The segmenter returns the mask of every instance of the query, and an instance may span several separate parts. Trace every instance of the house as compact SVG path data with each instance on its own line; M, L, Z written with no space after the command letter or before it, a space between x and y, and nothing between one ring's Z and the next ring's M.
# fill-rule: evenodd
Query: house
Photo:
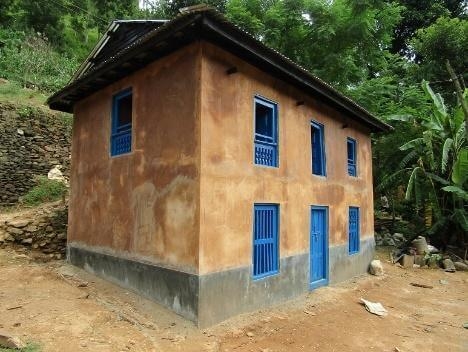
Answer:
M74 113L68 240L68 260L73 264L158 302L202 326L214 324L234 315L292 298L317 287L345 280L366 271L374 252L371 144L370 133L387 131L390 127L316 77L239 29L214 10L202 8L183 13L171 21L115 21L68 85L48 99L50 108Z

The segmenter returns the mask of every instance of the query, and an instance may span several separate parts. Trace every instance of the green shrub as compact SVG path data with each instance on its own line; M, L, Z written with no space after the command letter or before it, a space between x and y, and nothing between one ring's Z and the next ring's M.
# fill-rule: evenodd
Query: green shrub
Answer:
M24 87L31 88L50 93L59 89L65 86L78 66L76 59L68 57L55 51L45 37L37 33L29 33L0 29L0 41L3 45L0 50L0 71L3 78L17 82Z
M42 203L49 202L61 199L65 195L67 191L66 186L62 182L55 180L49 180L47 177L41 176L37 178L37 185L30 190L23 198L22 196L22 202L27 205L37 205Z

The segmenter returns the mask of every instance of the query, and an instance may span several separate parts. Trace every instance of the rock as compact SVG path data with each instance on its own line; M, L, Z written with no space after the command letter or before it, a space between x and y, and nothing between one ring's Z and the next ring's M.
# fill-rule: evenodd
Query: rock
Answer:
M441 279L440 278L439 283L443 285L448 285L449 282L447 280Z
M250 331L245 334L249 337L254 337L255 336L253 332Z
M16 220L14 220L7 222L7 225L17 228L21 228L25 227L30 224L30 220L20 219Z
M66 239L66 235L65 233L61 233L57 235L57 239L61 240L65 240Z
M395 246L395 241L391 238L387 238L384 240L384 244L387 246Z
M455 272L456 270L455 266L452 260L447 258L442 261L443 268L444 268L446 272Z
M400 241L404 241L405 239L404 235L400 233L394 233L393 236L394 239Z
M453 263L456 270L461 271L468 271L468 265L462 262L461 262L458 261Z
M18 128L17 131L18 134L22 136L24 135L24 131L22 129Z
M14 235L21 235L25 232L23 230L13 227L9 227L11 228L7 228L7 232Z
M26 347L26 344L23 342L17 337L11 335L4 331L0 331L0 347L14 349L22 349Z
M424 255L415 255L414 258L415 264L416 264L420 267L421 267L426 265L426 260Z
M27 238L25 239L24 239L20 242L23 244L32 244L33 240L32 238Z
M406 268L413 267L414 261L414 256L408 255L407 256L406 254L401 257L400 262L401 265Z
M378 276L382 276L384 273L382 264L380 260L372 260L370 264L370 266L369 270L372 275Z
M23 230L27 232L34 232L38 230L38 227L33 225L28 225L30 226L25 227Z

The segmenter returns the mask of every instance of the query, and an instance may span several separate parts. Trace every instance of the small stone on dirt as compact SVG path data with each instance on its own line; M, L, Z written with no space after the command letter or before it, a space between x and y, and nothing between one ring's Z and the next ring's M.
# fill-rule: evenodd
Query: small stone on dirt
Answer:
M382 276L384 273L382 264L380 260L372 260L372 262L370 264L370 269L369 269L371 274L377 276Z
M442 262L444 268L446 272L455 272L456 270L456 269L452 260L450 259L444 259Z
M440 278L439 283L443 285L448 285L449 283L447 280L441 279Z
M455 268L457 269L455 270L462 271L468 271L468 265L462 262L461 262L458 261L453 263Z
M249 337L254 337L255 336L253 332L250 331L245 334Z

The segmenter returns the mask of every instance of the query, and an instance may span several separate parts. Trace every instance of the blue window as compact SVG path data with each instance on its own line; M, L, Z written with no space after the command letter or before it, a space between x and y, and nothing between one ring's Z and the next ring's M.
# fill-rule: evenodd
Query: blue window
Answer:
M359 207L349 207L349 254L353 254L359 252L360 244L360 226Z
M111 154L113 156L114 156L131 152L132 138L132 89L128 89L119 93L113 97L112 109Z
M356 141L353 139L348 137L347 140L347 158L348 174L351 176L356 176L357 174L357 164L356 145Z
M278 166L278 141L277 124L278 120L277 111L277 104L268 101L259 97L255 97L255 136L254 140L255 150L255 164L276 167Z
M316 122L311 122L311 138L312 160L312 173L315 175L326 176L326 162L325 158L324 135L324 126Z
M254 235L253 258L253 278L260 278L274 274L278 272L279 265L278 252L278 205L264 204L254 204Z

